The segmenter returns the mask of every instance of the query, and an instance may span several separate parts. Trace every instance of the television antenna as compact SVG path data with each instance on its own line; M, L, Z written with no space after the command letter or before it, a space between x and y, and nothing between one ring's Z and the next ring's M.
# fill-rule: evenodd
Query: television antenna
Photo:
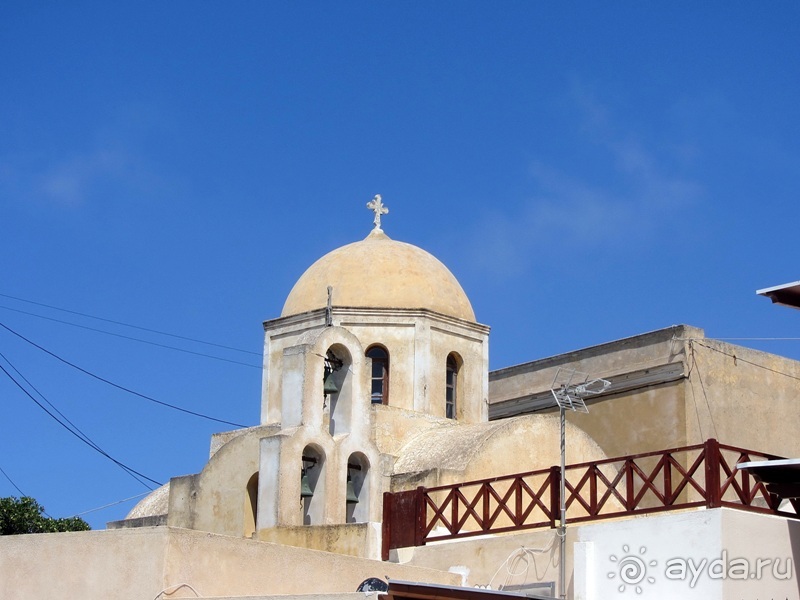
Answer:
M589 413L584 399L589 396L600 394L611 385L608 380L598 378L590 379L588 374L576 370L559 367L556 372L550 389L560 413L560 521L558 531L560 539L559 578L559 594L562 599L566 599L566 567L565 563L566 553L566 504L565 481L565 431L566 411Z

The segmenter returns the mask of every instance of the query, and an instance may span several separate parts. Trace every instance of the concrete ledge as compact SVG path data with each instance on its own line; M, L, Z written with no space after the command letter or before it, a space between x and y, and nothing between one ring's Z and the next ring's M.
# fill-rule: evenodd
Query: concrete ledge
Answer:
M284 526L256 531L255 538L259 541L283 544L291 546L336 553L356 557L380 560L380 523L353 523L351 524L304 526Z
M163 526L167 524L167 514L158 515L108 522L106 526L109 530L144 527L152 527Z

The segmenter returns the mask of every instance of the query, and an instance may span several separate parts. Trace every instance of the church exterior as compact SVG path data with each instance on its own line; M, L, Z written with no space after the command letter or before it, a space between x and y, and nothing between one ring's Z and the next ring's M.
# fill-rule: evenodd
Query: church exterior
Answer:
M197 475L176 478L133 510L129 521L112 524L118 527L152 523L293 545L379 560L383 493L425 485L496 475L539 466L553 457L528 453L528 439L541 438L542 419L529 416L489 423L488 327L477 322L469 300L453 274L436 258L416 246L390 239L379 225L382 206L379 195L370 204L376 211L374 228L365 239L334 250L311 265L293 287L278 318L265 322L261 425L214 436L209 464ZM577 429L570 433L584 458L604 458L598 446ZM504 459L509 454L521 457L513 462Z
M711 554L733 550L755 560L755 552L777 553L793 562L795 523L782 517L717 508L619 521L591 523L567 529L567 590L556 590L559 564L556 530L548 527L396 549L385 559L384 495L552 468L559 463L559 422L549 392L558 370L589 372L610 382L609 387L589 403L590 414L568 415L569 462L596 463L615 457L703 443L709 439L784 456L798 456L800 444L793 432L800 363L705 338L701 329L679 326L489 373L489 327L479 323L459 282L443 264L421 248L391 239L381 228L381 216L388 212L377 195L367 206L375 212L374 227L364 239L334 250L311 265L290 291L280 316L265 322L260 425L214 435L208 462L200 473L175 478L139 503L124 521L110 523L107 531L0 538L0 597L37 598L53 594L55 578L67 597L101 598L254 597L307 594L334 599L352 596L360 582L370 577L449 586L481 587L589 599L625 588L617 582L597 582L616 546L656 544L665 531L708 533L695 548ZM677 585L650 597L727 597L742 582L710 579L686 592ZM749 545L731 542L731 531L769 532L769 541ZM773 578L766 590L797 598L797 575L792 580Z

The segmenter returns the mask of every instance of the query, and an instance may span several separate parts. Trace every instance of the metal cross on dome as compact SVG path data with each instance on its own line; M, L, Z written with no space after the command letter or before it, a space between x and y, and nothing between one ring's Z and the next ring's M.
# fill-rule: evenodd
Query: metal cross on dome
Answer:
M372 200L365 205L375 213L374 223L375 227L374 230L381 230L381 215L388 214L390 209L383 205L381 195L377 193Z

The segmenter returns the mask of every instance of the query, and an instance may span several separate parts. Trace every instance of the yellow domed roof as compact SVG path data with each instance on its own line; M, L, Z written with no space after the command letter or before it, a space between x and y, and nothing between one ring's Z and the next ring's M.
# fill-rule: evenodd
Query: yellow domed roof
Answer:
M284 305L281 315L283 317L325 307L327 303L327 286L333 286L333 306L364 308L423 308L474 322L475 316L469 300L455 277L440 261L427 252L413 245L392 240L381 230L376 228L363 240L336 249L316 261L300 278L291 291Z

